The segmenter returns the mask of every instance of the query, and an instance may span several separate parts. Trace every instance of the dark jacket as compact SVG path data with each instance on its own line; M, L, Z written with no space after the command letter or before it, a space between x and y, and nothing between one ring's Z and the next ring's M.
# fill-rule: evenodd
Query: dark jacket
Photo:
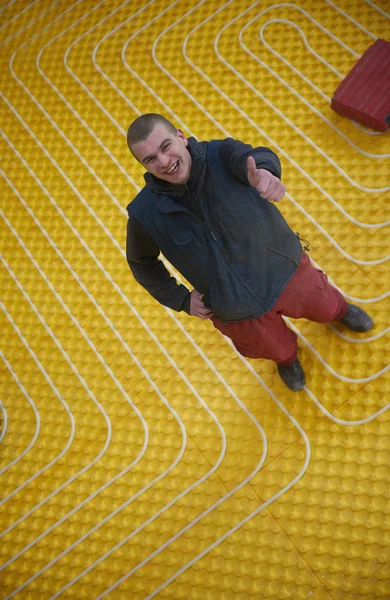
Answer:
M130 216L128 229L127 258L135 278L162 304L178 310L188 307L188 290L169 275L163 264L157 257L160 250L174 266L204 297L204 302L222 321L235 321L259 317L272 307L298 266L302 250L298 239L274 204L262 198L256 189L247 182L246 161L249 155L254 156L258 168L265 168L280 178L280 164L276 155L267 148L255 148L231 139L199 142L190 137L188 149L192 157L191 175L186 185L171 184L147 173L145 177L146 185L127 208ZM140 248L144 239L144 251Z

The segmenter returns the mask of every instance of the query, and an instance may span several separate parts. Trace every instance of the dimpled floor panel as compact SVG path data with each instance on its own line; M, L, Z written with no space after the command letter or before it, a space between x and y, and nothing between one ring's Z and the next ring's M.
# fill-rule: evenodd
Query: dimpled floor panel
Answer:
M0 598L22 600L172 599L177 600L381 600L390 599L389 470L389 316L390 132L379 135L332 112L329 102L336 88L371 43L390 34L390 5L384 0L203 1L187 0L5 0L0 4L1 102L1 209L0 511ZM189 136L204 140L232 137L274 150L281 159L287 194L278 206L294 230L311 242L310 258L352 302L368 310L376 324L368 334L353 333L337 324L323 325L303 320L288 320L299 337L299 352L308 383L300 394L285 389L272 362L244 359L209 323L159 306L133 279L125 258L127 206L143 184L143 170L131 157L126 144L126 129L134 118L149 111L164 114Z

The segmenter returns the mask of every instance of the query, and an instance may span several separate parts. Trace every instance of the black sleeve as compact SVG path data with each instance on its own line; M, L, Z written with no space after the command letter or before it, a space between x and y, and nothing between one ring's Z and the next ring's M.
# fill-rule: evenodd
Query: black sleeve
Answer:
M252 155L255 160L257 168L265 169L269 171L276 177L281 178L281 165L278 157L271 149L264 147L259 147L253 148L250 144L246 144L232 138L223 139L220 150L220 156L223 163L230 172L234 178L243 183L249 185L247 175L247 158Z
M158 257L160 253L159 249L134 217L130 216L128 220L127 229L127 235L126 254L128 263L133 274L138 283L142 286L160 303L174 310L179 311L184 310L189 313L189 307L190 291L183 285L179 285L174 277L171 277L168 271L162 262Z

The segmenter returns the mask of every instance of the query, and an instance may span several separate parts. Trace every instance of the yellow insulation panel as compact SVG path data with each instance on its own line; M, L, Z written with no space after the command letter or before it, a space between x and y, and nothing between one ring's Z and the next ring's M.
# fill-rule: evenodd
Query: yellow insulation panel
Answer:
M0 597L21 600L75 599L276 600L384 600L390 598L389 559L389 330L389 133L377 134L335 114L329 106L333 92L368 46L389 34L389 5L383 0L209 1L15 0L0 6L1 98L1 267L0 454L1 494ZM143 169L130 157L125 138L128 125L137 115L149 112L163 113L188 135L207 140L230 136L255 145L270 146L280 157L288 193L279 206L292 228L311 241L311 257L347 297L370 312L376 325L369 334L356 334L334 326L290 320L299 335L300 356L307 376L307 387L296 395L283 386L272 362L244 359L209 323L163 308L134 281L125 259L126 207L143 184Z

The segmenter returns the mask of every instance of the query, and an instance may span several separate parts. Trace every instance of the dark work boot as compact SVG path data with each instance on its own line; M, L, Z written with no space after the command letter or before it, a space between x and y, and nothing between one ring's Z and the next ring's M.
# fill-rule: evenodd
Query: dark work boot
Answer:
M302 390L305 384L305 377L303 369L298 359L296 359L291 365L285 366L277 365L278 372L281 378L288 388L293 391L298 391Z
M369 315L365 311L359 307L348 303L348 310L347 314L344 318L339 321L345 325L350 329L357 332L366 332L372 329L373 325L373 321Z

